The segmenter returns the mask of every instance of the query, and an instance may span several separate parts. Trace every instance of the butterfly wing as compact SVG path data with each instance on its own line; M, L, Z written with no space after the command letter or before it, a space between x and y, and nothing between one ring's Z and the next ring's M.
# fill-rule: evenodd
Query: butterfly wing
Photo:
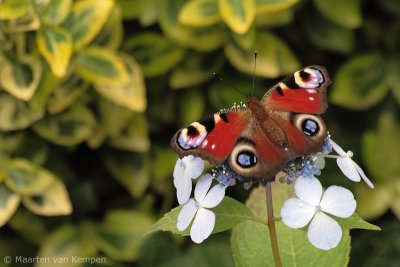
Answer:
M279 111L287 111L301 113L316 114L320 114L324 113L328 106L326 98L326 92L327 88L331 82L330 78L325 68L321 66L310 66L302 69L289 76L269 90L261 100L261 103L265 104L271 109Z

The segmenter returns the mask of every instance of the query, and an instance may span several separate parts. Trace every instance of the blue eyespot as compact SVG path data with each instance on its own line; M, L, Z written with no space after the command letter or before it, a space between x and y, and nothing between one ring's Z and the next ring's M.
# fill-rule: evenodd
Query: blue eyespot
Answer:
M320 129L320 128L317 122L313 120L309 119L307 119L303 121L301 126L304 133L309 136L312 136L318 133Z
M236 160L237 164L244 168L249 168L253 166L257 163L257 158L252 152L248 151L242 151L237 155L237 159Z

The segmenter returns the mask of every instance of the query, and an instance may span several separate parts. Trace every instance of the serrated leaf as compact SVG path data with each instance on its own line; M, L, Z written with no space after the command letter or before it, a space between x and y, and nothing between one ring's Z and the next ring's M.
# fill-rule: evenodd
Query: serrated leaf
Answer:
M359 27L362 25L361 0L348 0L344 1L330 0L313 0L317 8L325 17L333 22L348 28L354 29Z
M255 16L255 4L254 0L245 0L241 1L233 0L218 0L219 7L219 11L222 18L225 22L235 33L239 34L243 34L247 32L251 26L254 20Z
M72 205L67 191L64 184L60 181L56 179L46 190L40 194L32 196L26 196L22 198L22 202L26 208L35 214L45 216L53 216L68 215L72 213Z
M47 190L57 179L55 175L47 170L33 164L28 160L16 158L9 161L6 168L4 183L8 188L17 193L23 195L34 195L41 194Z
M213 25L217 23L221 20L219 13L218 6L218 0L191 0L184 4L184 5L180 11L178 17L178 21L184 25L190 26L201 27L209 26Z
M213 73L217 73L222 66L224 62L224 58L216 55L213 59L213 63L209 63L210 59L199 53L195 53L191 52L190 57L188 56L178 65L170 76L169 81L171 88L176 89L180 89L184 88L198 85L206 81L211 79Z
M22 16L23 15L28 11L31 6L31 1L29 0L7 0L0 3L0 11L1 9L0 16L0 20L8 20L15 19Z
M212 234L228 230L238 224L248 220L258 220L248 208L238 201L229 197L225 197L219 205L211 210L215 213L216 217L216 222ZM154 224L151 227L146 233L146 235L159 231L169 231L173 233L178 234L185 236L189 236L190 226L185 230L181 232L176 228L177 220L179 213L183 206L180 206L173 209L167 213L159 220Z
M181 61L184 56L185 52L182 48L176 45L166 38L159 34L148 32L146 33L138 34L133 36L127 40L124 45L124 50L128 51L137 61L140 65L143 72L146 77L155 77L166 73L177 65Z
M353 215L348 218L342 219L344 218L335 218L340 225L341 225L342 229L359 229L370 230L379 231L382 229L381 228L377 226L367 222L361 218L358 214L354 213Z
M71 0L58 0L56 1L49 1L49 2L45 9L41 14L41 18L44 23L50 25L57 25L61 23L66 19L70 12L72 5L73 1Z
M0 183L0 227L1 227L6 224L17 209L20 202L20 196L17 194L11 191L2 183Z
M44 114L44 110L34 110L30 109L26 103L15 98L7 94L0 93L0 130L5 131L9 131L23 129L29 127L33 123L41 119Z
M95 88L98 92L110 101L136 112L142 112L146 109L147 105L146 90L143 74L139 65L133 58L125 54L121 54L120 58L122 58L123 62L128 74L128 81L125 83L116 84L108 83L96 83Z
M343 231L343 236L341 241L338 246L334 249L327 251L320 250L314 247L308 240L306 231L299 229L292 229L284 225L282 221L276 221L276 227L279 250L283 266L347 266L350 250L350 240L348 230ZM231 241L234 259L237 266L275 266L271 248L268 230L268 226L251 221L246 221L233 228ZM246 205L252 209L256 216L266 219L267 215L265 195L265 189L260 187L253 190L246 204ZM278 184L274 181L273 188L274 213L279 215L282 204L293 194L293 189L284 184Z
M66 111L60 114L47 116L39 122L33 125L33 130L40 136L56 144L64 146L73 146L89 138L95 125L95 119L91 111L86 107L81 104L77 103Z
M388 88L386 77L386 64L382 57L378 54L374 53L372 54L366 54L355 57L346 62L339 70L334 80L335 80L330 97L331 101L336 104L347 108L356 109L360 109L360 110L369 108L380 102L387 92Z
M285 10L299 2L299 0L255 0L257 14L269 13L274 12Z
M110 138L108 142L110 146L123 150L131 151L136 152L147 152L150 148L149 129L148 123L146 117L142 114L137 114L133 116L127 127L119 134Z
M26 55L17 60L19 61L14 63L8 62L2 62L3 66L0 70L0 85L8 92L14 96L22 100L27 101L32 97L39 85L42 75L43 68L41 62L36 58L30 55Z
M113 210L107 214L105 220L100 227L97 232L99 243L98 242L99 247L105 254L114 259L128 261L135 260L138 256L139 248L143 240L143 235L152 224L154 221L151 217L144 213L132 210Z
M49 258L51 261L44 261L36 263L35 266L40 267L52 267L57 264L65 263L63 259L68 259L70 266L84 266L77 261L82 258L90 258L96 256L96 247L94 243L93 225L85 225L79 227L68 224L64 224L59 227L48 235L42 242L38 254L37 254L39 258ZM77 262L73 264L70 263L74 258ZM61 262L54 262L58 259Z
M104 0L100 1L96 0L82 0L80 1L74 2L71 13L69 15L62 25L71 33L74 44L74 50L79 51L93 40L98 33L99 33L106 22L109 15L114 5L114 0Z
M299 63L296 57L286 43L270 32L257 32L255 40L252 46L245 49L239 46L239 45L233 38L225 47L225 53L228 59L235 68L249 74L254 74L254 54L248 51L258 51L257 62L257 67L255 70L255 74L267 78L275 78L282 75L290 74L299 69Z
M138 198L142 197L150 182L150 163L149 159L141 154L133 153L121 153L113 155L109 155L108 153L103 155L102 159L106 168L116 180L124 186L128 190L132 197Z
M67 71L72 53L73 46L71 36L69 32L62 28L57 26L45 26L40 29L37 33L36 38L37 45L40 52L47 61L51 68L53 72L56 76L61 77L65 75Z
M199 27L195 28L182 25L178 21L179 12L185 2L184 0L167 0L162 2L162 6L160 8L160 26L167 37L173 41L185 47L189 47L202 52L207 52L212 51L221 46L227 37L227 32L223 25L218 24L208 27Z
M91 46L79 52L76 56L72 62L75 70L80 76L86 80L95 84L99 85L106 84L109 86L115 86L128 84L130 80L129 73L124 63L123 59L116 54L112 51L101 47Z

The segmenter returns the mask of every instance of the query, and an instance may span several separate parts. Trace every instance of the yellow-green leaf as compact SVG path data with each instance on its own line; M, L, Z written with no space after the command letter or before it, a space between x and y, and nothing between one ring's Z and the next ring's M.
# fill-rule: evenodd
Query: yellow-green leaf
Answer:
M39 122L33 125L33 130L40 136L56 144L66 146L73 146L89 138L91 135L95 126L95 118L91 111L85 106L77 102L74 106L62 113L55 115L49 115Z
M357 213L361 216L366 219L375 219L379 217L385 213L388 209L390 205L393 198L392 190L391 186L386 185L382 184L376 184L374 189L372 190L364 185L357 185L355 193L357 201Z
M38 48L40 52L47 61L51 68L53 72L56 76L61 77L65 75L67 71L72 53L72 41L70 33L64 29L58 26L45 26L40 29L37 33L36 37Z
M35 122L41 119L44 115L44 110L36 110L30 109L26 103L15 98L7 94L0 93L0 130L5 131L17 130L26 128Z
M20 58L18 62L13 63L9 62L2 62L2 66L0 69L0 85L8 92L14 96L22 100L27 101L32 97L38 87L40 80L42 76L42 65L40 61L36 58L27 54L26 56Z
M130 38L125 42L124 49L126 51L133 55L140 65L146 77L153 77L165 74L168 71L174 68L182 59L185 53L184 49L178 46L171 41L160 34L150 32L137 34Z
M106 84L108 86L123 86L129 83L131 78L130 77L127 67L122 59L111 50L99 47L91 46L79 52L73 60L73 65L76 72L86 80L95 84L100 85Z
M74 50L77 51L81 49L92 41L98 33L99 33L106 22L111 11L114 5L114 0L82 0L80 1L76 1L73 6L72 11L64 22L63 26L70 31L74 42Z
M314 2L317 8L325 17L333 22L348 28L356 28L362 26L361 0L314 0Z
M24 159L20 159L16 159L10 160L6 170L6 177L4 181L5 185L13 191L19 194L24 195L31 195L40 194L46 191L49 187L57 178L56 176L47 170L33 164L29 161Z
M121 8L123 18L128 20L132 20L137 18L142 26L149 26L157 22L158 16L160 9L160 1L158 0L135 1L129 0L116 0L117 3Z
M115 6L112 10L108 18L106 23L100 32L93 41L93 44L108 48L112 50L117 50L120 46L122 42L123 36L123 24L120 7Z
M267 14L261 13L257 13L254 22L254 26L262 26L275 27L279 26L286 25L292 22L294 18L294 8L289 8L284 10L268 13Z
M28 210L38 215L49 216L54 216L67 215L71 214L72 210L72 205L67 191L64 184L60 180L55 180L48 189L40 194L29 196L25 196L22 198L22 202Z
M201 26L199 27L209 26L213 25L219 22L221 19L218 8L218 0L190 0L184 5L179 13L178 20L181 23L188 26Z
M17 194L9 190L4 184L0 183L0 227L7 223L8 221L15 212L20 202L20 196Z
M5 0L0 3L0 8L1 12L0 13L0 20L9 20L17 18L23 15L28 11L31 6L31 1L29 0Z
M127 82L118 84L110 83L100 83L96 82L95 89L102 95L109 100L117 104L130 109L130 110L138 112L143 112L146 108L147 104L145 83L143 75L139 65L133 58L127 55L123 54L118 59L124 64L123 67L127 70L126 74L128 79Z
M229 27L235 32L239 34L243 34L247 32L252 24L254 20L255 16L255 4L254 0L219 0L219 11L222 18Z
M257 66L254 74L268 78L275 78L282 75L291 74L299 68L299 63L296 57L285 42L270 32L257 32L256 35L255 40L252 46L245 49L239 46L238 42L232 39L225 47L225 52L229 61L239 70L252 75L254 71L254 55L251 51L258 51L257 60Z
M290 7L294 5L300 1L298 0L255 0L257 14L263 14L264 16L268 16L268 15L263 13L269 13L274 12L281 11Z
M41 15L41 20L46 24L53 25L57 25L61 23L66 19L70 12L72 5L73 1L71 0L51 0L46 7L44 11Z

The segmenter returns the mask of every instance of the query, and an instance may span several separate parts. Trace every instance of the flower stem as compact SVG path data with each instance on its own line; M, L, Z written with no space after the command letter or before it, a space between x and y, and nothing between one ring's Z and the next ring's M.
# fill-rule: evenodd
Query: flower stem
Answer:
M271 185L271 181L268 181L265 188L266 194L266 199L268 218L268 225L270 238L271 242L271 246L276 267L280 267L282 266L278 245L277 236L275 226L275 218L273 212L272 194Z

